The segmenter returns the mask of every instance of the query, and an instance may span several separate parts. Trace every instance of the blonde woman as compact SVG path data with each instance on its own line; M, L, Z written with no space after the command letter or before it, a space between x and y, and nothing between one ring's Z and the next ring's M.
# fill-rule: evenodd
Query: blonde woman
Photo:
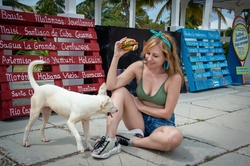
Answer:
M117 76L116 72L119 60L124 54L128 52L121 49L121 44L127 39L125 37L115 43L114 54L107 76L107 80L106 83L107 89L112 91L112 95L111 97L118 110L112 117L107 117L107 122L106 135L104 136L96 143L92 152L92 156L98 158L106 158L121 151L121 144L123 145L151 149L162 151L169 151L179 146L183 140L183 136L180 130L175 127L175 119L174 110L178 100L183 79L183 75L181 70L179 58L177 52L177 48L174 39L168 34L151 30L153 35L145 44L142 51L142 55L143 61L137 61L131 64L124 72ZM138 97L133 96L125 87L132 79L136 78L137 84L136 92ZM117 128L122 119L129 132L117 133Z

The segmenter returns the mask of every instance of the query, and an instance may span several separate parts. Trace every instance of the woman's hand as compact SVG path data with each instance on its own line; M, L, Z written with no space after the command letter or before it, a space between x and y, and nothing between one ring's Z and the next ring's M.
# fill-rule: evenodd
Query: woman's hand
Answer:
M122 43L128 38L126 37L123 38L115 43L114 52L114 56L119 58L126 53L130 51L124 51L121 47Z
M142 108L144 105L138 97L134 97L133 95L133 97L137 108L141 113L143 109Z
M162 106L156 105L152 103L149 102L145 103L146 102L141 100L137 97L135 97L133 96L134 101L136 106L138 110L139 111L145 114L156 117L160 118L164 118L163 114L164 116L166 113L165 108Z

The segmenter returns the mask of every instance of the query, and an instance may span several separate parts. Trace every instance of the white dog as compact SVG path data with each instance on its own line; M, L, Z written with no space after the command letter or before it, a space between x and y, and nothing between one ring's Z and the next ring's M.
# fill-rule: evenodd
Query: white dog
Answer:
M80 153L84 153L84 149L82 143L81 138L75 126L76 122L82 121L83 130L87 146L91 151L92 147L90 143L89 132L89 124L90 116L99 113L110 115L113 113L117 112L117 110L113 104L110 97L106 95L106 87L104 82L100 87L97 95L82 94L70 91L55 85L45 85L39 86L34 79L32 71L34 66L40 64L44 64L45 62L41 60L36 60L31 62L28 68L28 75L31 85L34 90L34 94L31 98L30 118L24 132L23 143L24 148L29 146L28 137L29 132L32 126L42 112L43 118L42 124L40 129L41 133L41 141L46 142L50 141L45 136L44 132L46 124L51 114L51 111L53 111L67 119L67 126L75 138L77 144L77 148Z

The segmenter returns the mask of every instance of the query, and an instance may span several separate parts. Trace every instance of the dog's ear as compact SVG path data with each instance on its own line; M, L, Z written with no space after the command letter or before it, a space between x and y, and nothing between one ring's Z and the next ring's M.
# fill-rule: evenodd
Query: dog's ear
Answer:
M109 102L109 98L105 98L101 103L101 108L104 108L107 103Z
M103 83L102 84L99 88L98 93L98 95L107 95L106 86L105 82Z

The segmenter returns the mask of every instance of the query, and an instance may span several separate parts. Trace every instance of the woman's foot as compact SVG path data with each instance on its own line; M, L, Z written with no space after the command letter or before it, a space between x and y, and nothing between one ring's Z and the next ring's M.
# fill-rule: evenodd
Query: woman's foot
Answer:
M144 137L144 134L142 130L140 129L134 129L132 130L123 132L119 132L116 134L117 140L117 142L125 146L132 146L132 143L134 139L140 139Z
M93 156L91 157L98 158L102 158L102 159L110 157L112 155L119 153L121 150L121 146L114 137L114 139L112 139L107 136L103 136L99 141L97 141L91 154Z

